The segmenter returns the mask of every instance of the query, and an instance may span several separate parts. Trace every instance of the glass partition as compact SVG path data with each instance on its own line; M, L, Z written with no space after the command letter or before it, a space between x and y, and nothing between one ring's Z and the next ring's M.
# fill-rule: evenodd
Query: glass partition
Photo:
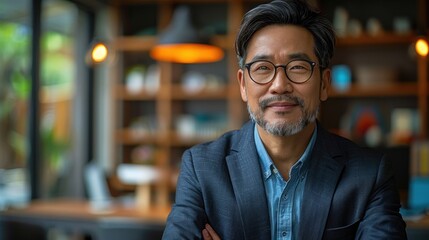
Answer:
M61 180L67 175L67 171L71 170L72 158L74 132L70 130L73 129L74 114L73 101L75 95L77 84L76 78L77 74L76 57L76 42L79 34L77 25L79 16L77 7L69 1L61 0L44 0L42 7L42 14L41 23L42 27L41 36L40 89L39 96L40 104L39 108L40 124L41 166L42 175L40 181L41 185L40 194L41 198L53 198L64 194L65 189L61 185Z
M29 165L30 153L30 118L32 79L32 47L38 47L40 51L39 73L38 112L38 134L39 154L37 164L38 173L37 196L41 198L72 197L82 197L84 193L82 179L76 176L82 172L82 167L87 158L85 137L88 130L88 106L92 104L92 98L88 97L89 68L85 64L85 53L89 39L89 15L71 1L63 0L42 0L40 42L40 46L33 46L32 35L35 25L32 21L32 0L27 0L11 1L0 1L0 210L13 206L26 204L31 197L30 191L30 172L37 171Z

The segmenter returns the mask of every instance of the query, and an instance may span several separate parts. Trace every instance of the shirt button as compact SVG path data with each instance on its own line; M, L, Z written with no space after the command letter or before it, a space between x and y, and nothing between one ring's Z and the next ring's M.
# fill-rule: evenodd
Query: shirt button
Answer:
M282 232L282 236L285 237L287 233L286 232Z

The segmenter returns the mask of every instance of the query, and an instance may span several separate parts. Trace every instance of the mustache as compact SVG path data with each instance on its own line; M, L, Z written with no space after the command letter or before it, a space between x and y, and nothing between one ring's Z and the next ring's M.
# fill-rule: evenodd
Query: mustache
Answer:
M291 102L300 106L301 107L305 106L304 105L304 103L303 99L300 98L295 96L287 95L280 95L278 96L274 96L270 97L260 100L259 105L262 110L265 110L269 104L273 103L271 102L284 101Z

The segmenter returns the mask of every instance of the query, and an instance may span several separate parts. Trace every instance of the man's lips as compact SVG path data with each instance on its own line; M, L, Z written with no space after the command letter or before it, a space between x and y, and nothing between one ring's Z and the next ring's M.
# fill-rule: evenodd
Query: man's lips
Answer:
M277 111L282 110L284 111L289 110L295 107L299 106L299 104L294 102L273 102L271 103L270 103L265 107L269 108L277 110Z
M298 97L282 95L283 96L277 96L266 98L259 102L259 105L262 110L266 110L267 108L272 109L276 111L289 111L296 107L303 107L303 101L298 98Z

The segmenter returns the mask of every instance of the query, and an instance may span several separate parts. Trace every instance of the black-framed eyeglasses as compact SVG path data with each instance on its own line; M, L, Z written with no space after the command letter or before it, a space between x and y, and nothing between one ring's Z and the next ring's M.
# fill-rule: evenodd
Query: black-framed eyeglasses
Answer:
M270 61L264 60L259 60L255 61L245 64L245 66L248 70L250 78L257 84L266 84L270 82L274 79L276 74L279 67L283 68L288 79L292 82L298 84L304 83L310 79L313 73L314 68L317 63L304 59L296 59L289 62L285 65L276 65Z

